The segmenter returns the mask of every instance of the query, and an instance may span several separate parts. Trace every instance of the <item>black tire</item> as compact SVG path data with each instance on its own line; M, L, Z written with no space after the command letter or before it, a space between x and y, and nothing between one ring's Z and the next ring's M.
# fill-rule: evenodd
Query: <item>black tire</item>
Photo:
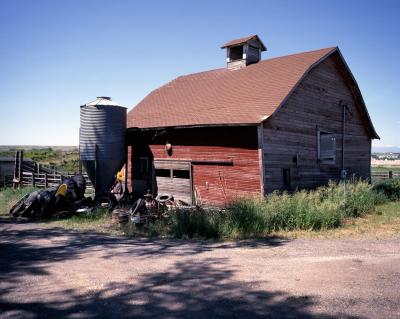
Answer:
M83 176L81 175L76 175L71 178L75 183L75 187L76 199L79 200L83 198L84 198L84 196L86 188L86 182Z
M24 210L25 206L26 206L25 201L29 196L31 194L27 194L22 198L14 205L12 207L9 213L15 217L18 217L23 210Z
M169 201L173 200L173 196L170 194L160 194L157 196L157 200L161 203L165 203Z

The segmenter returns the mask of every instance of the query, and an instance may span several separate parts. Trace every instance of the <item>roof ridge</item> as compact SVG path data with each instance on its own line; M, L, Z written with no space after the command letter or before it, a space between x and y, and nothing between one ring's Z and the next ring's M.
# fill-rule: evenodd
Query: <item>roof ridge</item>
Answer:
M274 60L288 57L292 57L298 55L313 53L320 51L328 50L332 51L338 49L338 45L334 47L329 47L318 49L301 52L289 54L261 60L257 63L252 64L249 66L255 66L258 64L263 63ZM204 73L213 72L220 70L222 71L227 70L225 71L233 72L242 71L246 69L247 68L243 68L235 70L229 70L224 67L223 68L219 68L202 71L186 74L180 75L166 83L165 85L178 79L190 76L197 75Z
M274 57L267 59L261 60L257 63L260 63L273 60L284 58L291 57L298 55L308 54L315 53L319 51L330 50L328 51L333 51L338 49L338 46L334 46L336 47L329 47L318 49L301 52L295 53Z

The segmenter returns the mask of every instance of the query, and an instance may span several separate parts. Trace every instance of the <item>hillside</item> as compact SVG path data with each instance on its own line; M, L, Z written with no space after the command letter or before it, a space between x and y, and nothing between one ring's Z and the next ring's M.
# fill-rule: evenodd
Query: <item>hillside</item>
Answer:
M78 172L79 162L79 155L78 148L74 146L5 146L0 146L0 157L14 157L17 150L24 150L24 158L31 158L32 160L47 166L55 167L57 170L65 172Z

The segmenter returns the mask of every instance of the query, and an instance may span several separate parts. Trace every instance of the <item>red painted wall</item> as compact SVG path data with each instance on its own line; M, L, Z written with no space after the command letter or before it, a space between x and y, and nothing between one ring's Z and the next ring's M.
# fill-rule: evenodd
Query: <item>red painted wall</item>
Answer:
M131 185L132 178L135 174L135 165L138 157L146 155L150 156L154 159L166 159L175 160L180 159L196 161L232 161L232 164L218 164L194 163L192 172L193 184L198 200L204 203L223 205L238 197L261 196L259 159L258 155L257 130L255 126L243 126L241 127L216 127L168 130L163 132L159 131L155 137L156 131L148 131L140 133L133 133L128 136L128 144L129 172L128 184ZM165 145L167 141L172 144L172 154L169 155L165 149Z

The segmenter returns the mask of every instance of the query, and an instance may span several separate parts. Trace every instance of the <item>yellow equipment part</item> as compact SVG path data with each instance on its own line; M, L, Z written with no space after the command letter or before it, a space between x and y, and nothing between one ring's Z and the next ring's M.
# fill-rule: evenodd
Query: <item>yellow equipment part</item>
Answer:
M67 184L61 184L58 188L56 193L55 196L62 195L60 196L65 196L67 192Z
M125 180L124 179L125 173L123 169L117 173L117 180L121 182Z

